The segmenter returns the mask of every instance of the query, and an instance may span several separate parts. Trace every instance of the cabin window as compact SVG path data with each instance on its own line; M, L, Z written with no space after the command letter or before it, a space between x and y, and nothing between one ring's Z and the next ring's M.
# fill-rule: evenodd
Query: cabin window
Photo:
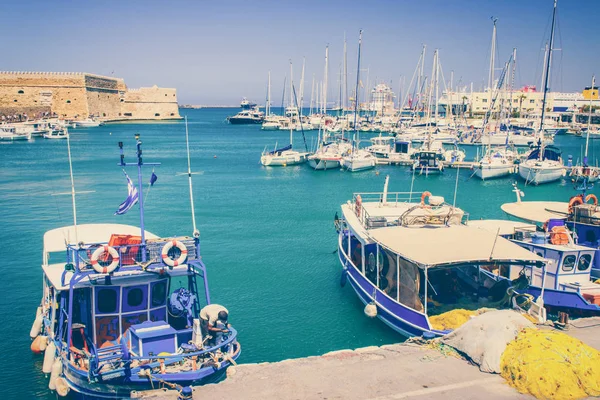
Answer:
M19 90L18 93L19 94L24 94L24 91L23 90Z
M12 100L15 102L17 102L17 99Z
M576 260L576 256L574 255L569 255L564 257L562 266L562 270L566 272L572 271L574 268Z
M166 301L166 294L167 288L166 281L161 281L152 284L151 293L151 308L156 307L163 306Z
M160 113L155 113L154 116L156 117L160 116Z
M579 261L577 267L578 271L586 271L590 266L591 262L591 258L592 258L590 254L584 254L580 256Z
M127 312L143 310L147 308L147 292L148 288L147 284L142 286L123 287L123 299L122 312Z
M69 100L67 100L66 103L69 104L72 102Z
M96 300L98 312L104 314L117 312L117 291L112 288L108 288L104 289L97 290L97 296Z
M174 116L174 113L171 113L170 116Z
M131 117L132 115L132 113L124 113L124 117L125 116Z

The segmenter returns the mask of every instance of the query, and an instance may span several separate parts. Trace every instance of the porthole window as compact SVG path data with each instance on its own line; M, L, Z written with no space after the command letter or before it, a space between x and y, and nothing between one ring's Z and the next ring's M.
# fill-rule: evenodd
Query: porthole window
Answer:
M14 99L14 102L17 102L17 99Z
M159 117L161 115L159 113L155 113L154 115L155 117Z
M590 254L584 254L580 256L579 261L577 267L578 271L585 271L590 267L592 258Z
M72 102L69 100L67 100L66 103L69 104Z
M97 306L98 312L103 313L113 313L117 311L117 291L113 289L100 289L97 293Z
M19 90L18 93L19 94L24 94L24 91L23 90Z
M164 305L166 300L166 287L167 289L166 281L162 281L156 283L152 285L151 294L151 307L156 307Z
M138 288L130 289L127 295L127 303L129 307L137 307L141 305L143 301L144 297L142 289Z
M574 268L576 260L576 256L574 255L569 255L564 257L562 266L562 270L566 272L572 271Z

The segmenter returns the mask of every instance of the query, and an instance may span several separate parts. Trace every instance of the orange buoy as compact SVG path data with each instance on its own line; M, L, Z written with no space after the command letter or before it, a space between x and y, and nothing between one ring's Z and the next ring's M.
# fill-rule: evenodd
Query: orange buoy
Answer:
M40 335L39 334L32 342L30 348L31 346L31 351L36 354L38 354L42 353L45 349L47 344L47 340L46 336Z

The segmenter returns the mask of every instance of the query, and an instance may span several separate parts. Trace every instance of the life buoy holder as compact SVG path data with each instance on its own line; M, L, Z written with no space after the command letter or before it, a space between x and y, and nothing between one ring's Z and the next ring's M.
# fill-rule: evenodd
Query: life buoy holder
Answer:
M361 214L362 203L362 199L360 195L357 195L355 199L355 212L358 218Z
M426 191L422 193L421 200L421 206L425 206L425 199L431 196L432 194L428 191Z
M181 242L175 239L173 239L165 244L162 249L161 256L164 263L168 266L172 267L180 265L186 261L188 252L186 246ZM173 247L177 247L180 251L180 256L176 259L171 258L168 253Z
M571 215L572 214L575 206L583 204L583 200L581 195L577 195L579 196L575 196L570 199L568 207L568 211Z
M591 198L593 201L593 205L596 206L598 205L598 200L597 196L593 194L588 194L585 199L585 203L588 203Z
M96 249L93 253L91 257L91 264L94 270L99 273L107 274L111 273L118 267L119 263L119 255L118 251L114 248L108 245L104 245ZM99 264L98 260L100 257L104 257L109 254L112 258L112 262L107 266L103 266Z

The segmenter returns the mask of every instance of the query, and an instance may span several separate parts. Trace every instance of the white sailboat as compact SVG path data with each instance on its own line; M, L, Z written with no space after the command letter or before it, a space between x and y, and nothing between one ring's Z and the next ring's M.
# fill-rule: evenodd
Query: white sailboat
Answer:
M526 160L519 164L519 175L528 183L538 184L552 182L560 179L565 175L566 171L562 161L562 155L560 149L554 146L546 146L543 140L544 136L544 124L548 87L553 46L556 17L556 10L557 0L554 3L552 23L549 47L549 52L545 68L544 91L542 105L542 113L540 123L540 128L537 133L538 145L528 155Z
M586 135L585 156L584 154L583 164L580 166L576 166L571 169L570 176L577 180L583 180L587 178L587 182L593 183L599 180L600 174L600 168L596 167L590 167L588 163L588 152L591 129L592 109L592 96L590 96L589 112L588 117L587 129L585 131ZM591 87L594 88L595 86L595 76L592 76L592 83Z
M359 136L357 118L359 110L358 106L359 98L358 93L360 77L360 59L362 39L362 29L359 33L358 58L357 79L356 81L354 105L354 135L352 148L346 155L342 157L341 164L342 168L352 172L356 172L371 169L375 167L377 162L376 157L365 149L359 149Z
M293 138L294 126L291 122L289 125L290 133L290 145L278 149L276 144L274 151L263 151L260 161L263 166L284 166L301 164L307 161L309 153L307 152L300 152L293 149ZM290 104L292 104L294 95L292 73L292 64L290 60L290 96L292 100Z

